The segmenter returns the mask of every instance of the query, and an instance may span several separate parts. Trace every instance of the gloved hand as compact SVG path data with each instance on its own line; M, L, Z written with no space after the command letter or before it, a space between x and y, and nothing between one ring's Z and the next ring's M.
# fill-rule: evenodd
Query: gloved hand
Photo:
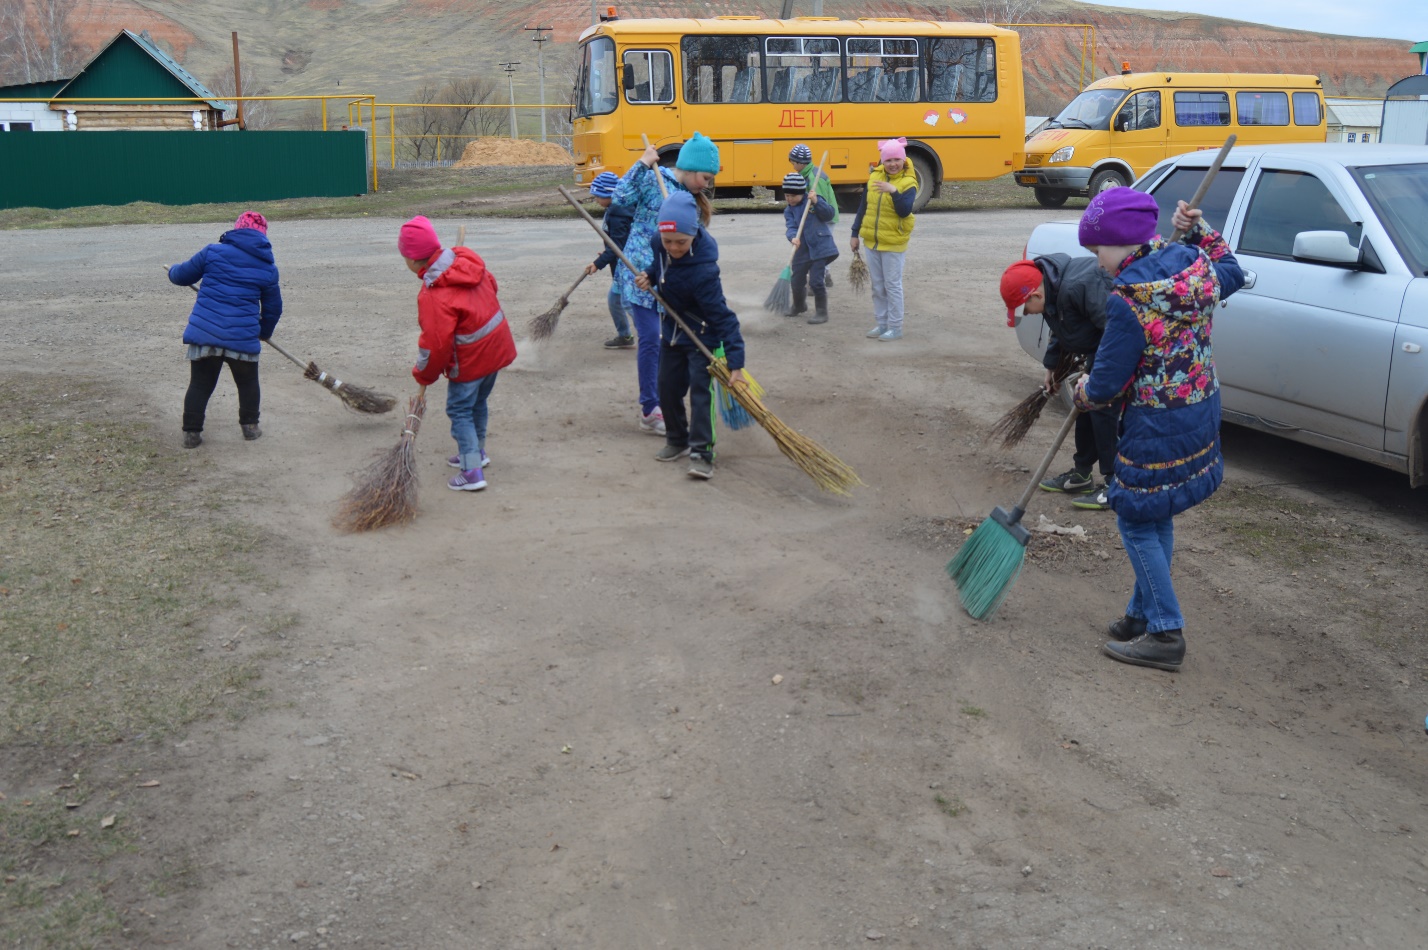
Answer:
M1084 374L1076 382L1073 395L1073 402L1078 411L1087 412L1102 408L1108 404L1091 402L1086 395L1085 389L1089 376Z

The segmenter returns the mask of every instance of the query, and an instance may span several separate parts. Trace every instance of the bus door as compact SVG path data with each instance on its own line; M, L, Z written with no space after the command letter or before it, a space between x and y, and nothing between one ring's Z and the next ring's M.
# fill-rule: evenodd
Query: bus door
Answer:
M680 120L680 107L677 99L673 56L671 50L659 48L632 48L623 50L621 62L623 94L625 105L622 123L625 147L637 153L643 151L642 132L656 147L683 142Z
M1168 128L1162 114L1162 94L1160 90L1134 92L1125 101L1113 119L1109 154L1127 161L1137 178L1167 155Z

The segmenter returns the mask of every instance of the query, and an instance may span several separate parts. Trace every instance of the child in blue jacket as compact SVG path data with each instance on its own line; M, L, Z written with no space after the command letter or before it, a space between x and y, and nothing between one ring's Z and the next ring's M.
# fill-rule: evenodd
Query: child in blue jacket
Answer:
M225 363L238 389L240 427L246 441L260 438L259 418L261 395L257 366L262 342L270 337L283 311L279 275L267 233L267 221L260 213L249 211L240 216L231 230L222 235L218 243L208 245L187 261L167 268L170 281L186 287L202 281L183 337L192 374L185 397L182 425L185 449L201 446L207 405Z
M637 344L630 326L630 319L624 305L616 267L619 258L611 248L602 245L602 251L584 270L588 277L607 266L611 268L612 284L607 296L607 306L616 330L616 336L605 342L603 347L611 349L631 349ZM590 195L604 210L602 227L616 245L623 249L627 242L633 219L633 212L629 207L613 205L613 198L619 178L611 172L602 172L590 184Z
M814 192L810 192L806 178L792 171L784 177L782 187L786 202L784 216L787 238L795 248L792 263L792 303L785 316L797 316L807 311L807 290L811 285L816 312L806 320L808 324L822 324L828 321L826 278L827 267L840 254L828 226L835 218L835 208ZM802 236L798 236L800 220L803 224ZM803 204L809 202L806 217Z
M744 346L737 315L727 306L720 279L717 242L701 224L693 195L682 191L672 193L658 211L658 235L650 240L654 262L635 279L641 291L656 290L712 353L723 349L733 384L743 382ZM658 388L666 429L666 444L654 457L667 463L689 456L691 478L712 479L714 455L714 403L707 359L666 311L661 318ZM686 417L683 398L689 394L691 416Z

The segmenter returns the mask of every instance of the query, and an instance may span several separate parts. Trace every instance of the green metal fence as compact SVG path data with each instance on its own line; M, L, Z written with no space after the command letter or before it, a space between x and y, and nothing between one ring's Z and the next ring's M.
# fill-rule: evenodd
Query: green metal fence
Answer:
M366 137L361 131L308 132L294 131L195 132L128 131L82 131L0 135L0 208L29 207L61 208L92 205L116 205L139 201L172 204L251 201L301 197L333 197L368 193Z

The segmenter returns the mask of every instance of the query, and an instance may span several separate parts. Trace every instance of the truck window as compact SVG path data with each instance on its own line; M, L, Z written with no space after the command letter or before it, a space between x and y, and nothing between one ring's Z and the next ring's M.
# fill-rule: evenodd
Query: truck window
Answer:
M1193 91L1182 92L1178 91L1174 93L1175 120L1177 125L1183 127L1230 126L1229 98L1227 92Z
M758 37L747 36L686 36L681 41L685 101L689 103L753 103L762 101Z
M1322 124L1322 113L1319 95L1314 92L1294 92L1293 97L1294 120L1296 125L1307 125L1312 126Z
M1204 176L1205 170L1201 168L1177 168L1157 183L1152 193L1160 209L1156 233L1167 238L1174 232L1171 218L1179 200L1190 200ZM1201 204L1205 221L1217 231L1223 231L1230 207L1244 175L1244 169L1224 167L1217 175Z
M1344 233L1352 245L1359 245L1363 225L1354 223L1322 182L1314 175L1302 172L1269 170L1261 173L1248 209L1238 248L1240 252L1285 258L1291 258L1295 235L1305 231L1337 230Z
M1289 98L1285 92L1236 92L1237 123L1242 126L1289 126Z

